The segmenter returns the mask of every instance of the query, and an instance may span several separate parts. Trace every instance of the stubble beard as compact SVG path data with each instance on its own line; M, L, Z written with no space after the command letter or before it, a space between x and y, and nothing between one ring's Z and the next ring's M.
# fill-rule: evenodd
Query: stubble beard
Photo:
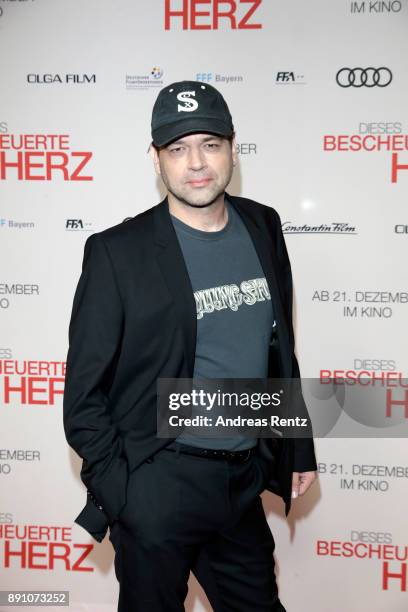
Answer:
M215 203L219 197L225 193L225 190L231 179L233 170L232 164L228 174L224 180L216 189L213 193L208 194L207 198L205 198L203 202L196 202L188 197L181 189L177 189L170 183L166 174L162 172L162 179L169 193L171 193L180 203L193 208L203 208L208 207Z
M212 205L219 197L225 193L225 187L221 188L221 187L208 199L206 199L204 203L198 203L188 199L184 196L181 192L177 191L169 185L167 185L168 191L181 203L193 208L204 208Z

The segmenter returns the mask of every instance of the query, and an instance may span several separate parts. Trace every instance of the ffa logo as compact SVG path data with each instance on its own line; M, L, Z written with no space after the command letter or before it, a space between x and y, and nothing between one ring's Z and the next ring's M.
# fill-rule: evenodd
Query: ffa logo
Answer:
M183 105L179 104L177 108L178 112L190 112L194 111L198 108L198 104L197 100L191 98L191 96L195 96L195 91L186 91L180 92L177 96L177 100L183 103Z

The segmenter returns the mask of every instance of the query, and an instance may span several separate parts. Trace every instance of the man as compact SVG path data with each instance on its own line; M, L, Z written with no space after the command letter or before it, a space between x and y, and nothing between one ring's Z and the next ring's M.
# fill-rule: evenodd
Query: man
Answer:
M299 378L299 370L294 350L292 319L292 277L279 216L273 208L225 193L237 161L233 122L226 102L214 87L197 82L181 81L161 90L153 108L151 152L156 170L169 192L162 202L122 224L91 236L86 242L82 272L75 295L70 326L64 406L64 428L69 445L83 458L81 477L88 490L88 502L75 521L101 542L108 528L115 551L115 572L120 585L119 612L181 612L187 592L187 581L191 569L204 588L215 612L285 611L278 597L274 571L274 543L259 495L265 488L282 496L288 515L292 497L303 495L316 477L316 463L312 439L234 437L212 438L187 429L173 439L156 437L157 380L161 378Z

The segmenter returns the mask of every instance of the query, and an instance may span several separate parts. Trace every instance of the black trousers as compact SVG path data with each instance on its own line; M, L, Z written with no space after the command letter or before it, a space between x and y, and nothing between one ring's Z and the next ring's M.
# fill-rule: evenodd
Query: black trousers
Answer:
M266 461L256 453L245 462L239 463L188 455L163 449L130 474L128 489L128 500L117 521L112 525L109 536L115 551L115 573L120 585L118 612L183 612L188 589L189 574L191 569L203 588L215 612L286 612L279 600L274 570L274 540L265 516L260 496L266 481Z

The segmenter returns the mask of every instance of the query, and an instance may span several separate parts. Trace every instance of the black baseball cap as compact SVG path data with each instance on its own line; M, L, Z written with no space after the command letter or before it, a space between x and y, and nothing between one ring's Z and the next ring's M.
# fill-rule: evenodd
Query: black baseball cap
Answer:
M160 90L152 110L151 130L153 145L162 146L185 135L197 132L206 132L224 136L231 136L234 132L234 127L229 109L222 95L214 86L198 81L189 81L188 80L173 83Z

